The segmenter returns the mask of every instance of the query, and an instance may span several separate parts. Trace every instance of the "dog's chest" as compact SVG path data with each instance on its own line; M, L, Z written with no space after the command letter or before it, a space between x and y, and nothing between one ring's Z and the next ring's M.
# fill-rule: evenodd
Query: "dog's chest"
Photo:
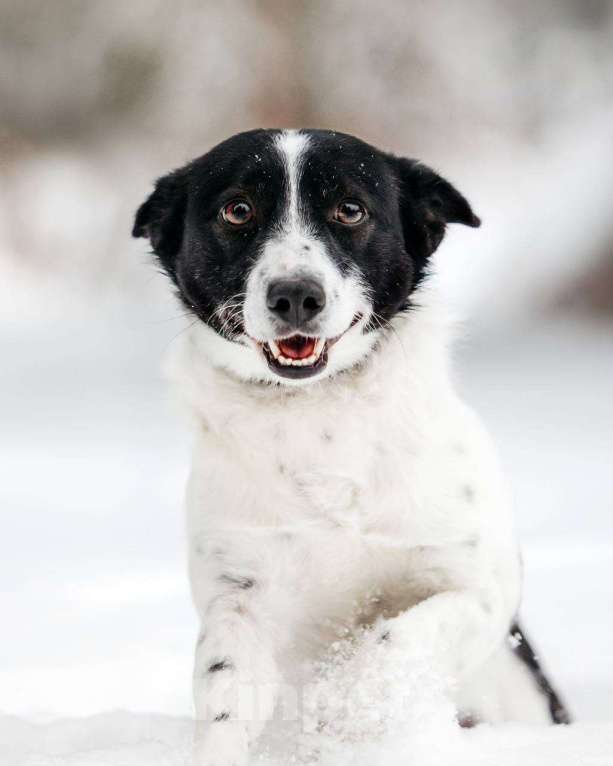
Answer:
M454 450L454 435L447 432L451 420L446 413L444 435L430 411L425 422L415 417L415 411L391 406L387 398L362 396L358 401L289 400L278 406L254 405L236 408L204 433L195 455L189 502L192 547L220 551L239 575L243 563L270 587L272 611L283 624L301 626L297 632L304 639L306 652L345 630L369 622L379 613L392 614L436 590L431 578L441 568L427 558L426 549L436 549L466 535L464 513L456 511L466 467Z
M318 524L324 526L354 528L368 521L370 506L370 496L385 466L382 460L381 447L369 423L350 422L339 420L315 424L303 423L297 433L294 428L284 437L275 439L273 448L278 492L293 509L294 520L308 524Z
M248 436L241 426L242 434L233 441L240 446L228 458L240 460L246 473L251 474L261 502L254 498L254 523L269 514L282 524L298 528L345 529L375 534L378 527L398 527L404 516L406 522L410 514L406 513L416 472L417 459L411 457L423 451L414 438L408 438L400 422L390 423L382 410L367 406L343 409L330 406L303 409L290 407L284 412L276 410L271 413L253 414ZM253 442L252 433L257 433L257 443Z
M433 493L444 492L442 476L432 477L433 447L424 441L423 429L407 429L398 413L390 413L380 401L360 402L360 408L328 402L309 407L296 406L290 401L285 408L254 407L225 421L222 430L204 439L196 455L191 504L192 527L207 533L224 526L265 537L270 532L270 551L276 539L292 540L293 551L287 556L312 564L316 573L355 579L372 567L381 573L387 565L394 566L394 551L431 544L438 531L426 509ZM441 461L433 458L440 470Z

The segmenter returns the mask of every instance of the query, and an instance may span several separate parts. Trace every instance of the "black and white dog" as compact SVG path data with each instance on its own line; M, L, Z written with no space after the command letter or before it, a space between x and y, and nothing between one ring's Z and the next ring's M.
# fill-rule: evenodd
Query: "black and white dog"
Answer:
M163 177L137 213L133 235L147 238L195 321L186 337L177 374L194 414L197 436L188 494L191 580L202 627L196 648L194 694L199 721L198 757L203 766L245 764L250 747L273 712L283 683L301 684L298 669L343 636L365 657L373 643L401 646L406 656L425 659L444 677L454 679L458 714L485 721L567 721L567 714L545 678L514 620L520 597L520 565L508 495L493 449L477 418L455 394L448 371L446 322L430 287L425 284L429 261L449 223L480 226L468 202L452 185L421 163L387 154L351 136L329 131L257 130L232 137L188 165ZM257 693L258 715L246 716L237 707L246 686Z

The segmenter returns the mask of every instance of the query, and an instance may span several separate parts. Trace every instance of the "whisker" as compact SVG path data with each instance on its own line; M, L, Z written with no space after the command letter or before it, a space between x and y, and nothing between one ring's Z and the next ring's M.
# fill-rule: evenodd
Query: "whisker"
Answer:
M404 357L407 359L406 350L400 337L396 329L389 320L386 319L377 313L373 311L371 316L378 324L378 328L384 332L393 334L400 347Z
M182 313L162 319L154 320L152 324L157 325L162 324L181 319L193 318L194 316L193 312L187 311Z
M181 335L189 330L199 321L199 317L195 317L192 322L191 322L180 330L170 339L166 345L165 351L168 351L168 349Z

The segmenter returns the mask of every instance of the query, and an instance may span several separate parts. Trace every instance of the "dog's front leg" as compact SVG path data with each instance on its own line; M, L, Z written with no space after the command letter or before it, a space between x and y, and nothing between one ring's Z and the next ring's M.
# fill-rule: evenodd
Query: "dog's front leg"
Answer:
M450 590L438 593L395 617L380 621L368 636L362 649L365 654L364 661L369 662L369 652L375 661L385 664L388 656L392 662L396 649L405 657L427 664L432 670L453 684L473 671L487 659L505 635L516 606L516 598L510 598L500 587Z
M278 674L274 659L272 632L266 623L262 608L261 584L250 574L242 574L239 568L235 567L229 572L207 569L208 581L194 590L202 616L202 625L196 649L194 672L194 696L196 713L195 766L238 766L247 763L249 747L258 737L274 709L278 686Z

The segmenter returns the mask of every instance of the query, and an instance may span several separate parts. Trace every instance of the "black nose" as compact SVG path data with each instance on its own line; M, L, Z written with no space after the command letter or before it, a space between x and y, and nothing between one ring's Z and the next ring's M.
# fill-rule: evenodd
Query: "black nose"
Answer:
M267 297L267 306L271 311L294 328L298 328L318 314L324 308L326 300L323 288L316 282L310 279L296 279L292 280L281 280L271 283Z

